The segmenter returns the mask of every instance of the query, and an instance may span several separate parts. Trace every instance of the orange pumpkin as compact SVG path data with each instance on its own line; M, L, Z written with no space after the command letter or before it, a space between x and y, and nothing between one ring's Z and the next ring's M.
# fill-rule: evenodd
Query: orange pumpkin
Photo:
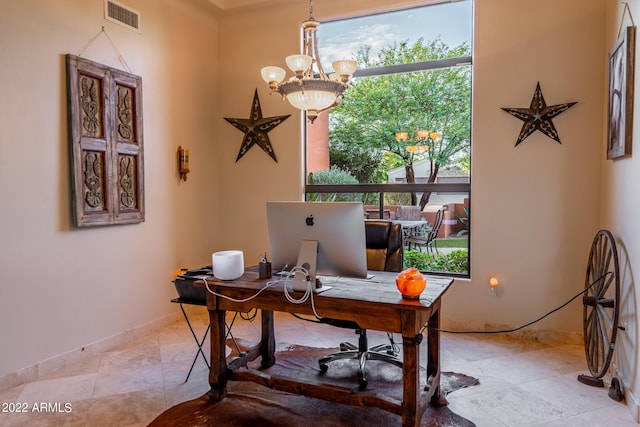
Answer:
M396 279L396 284L398 289L404 298L411 299L419 299L420 295L426 286L426 278L417 268L411 267L399 273Z

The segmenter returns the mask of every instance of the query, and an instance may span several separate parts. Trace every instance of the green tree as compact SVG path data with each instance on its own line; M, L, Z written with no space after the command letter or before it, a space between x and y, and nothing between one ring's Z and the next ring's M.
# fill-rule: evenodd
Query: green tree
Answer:
M349 172L342 169L332 164L329 169L316 171L308 174L307 181L310 184L358 184L358 180ZM362 201L362 193L308 193L308 200L313 201L329 201L333 202L338 201Z
M384 154L377 150L371 150L366 147L358 146L350 146L337 139L330 147L330 161L331 167L337 167L343 170L348 171L361 183L378 182L387 176L380 172L379 166Z
M470 66L461 66L421 71L379 75L354 80L340 104L331 110L330 146L351 147L353 153L363 149L378 153L389 152L399 156L405 169L408 184L416 182L412 163L423 155L429 160L429 174L427 182L435 182L440 168L455 162L455 158L468 153L470 145L470 95L471 79ZM380 50L378 57L372 58L370 48L366 47L359 50L356 57L360 67L378 67L468 56L471 52L466 43L452 49L438 38L425 44L422 38L411 44L407 41L391 44ZM407 152L407 146L416 144L417 130L427 130L439 133L439 137L428 141L429 149L424 153L419 155ZM401 131L409 132L409 136L406 141L397 141L394 134ZM428 202L430 193L424 192L419 203L422 209ZM412 193L412 204L418 204L417 195Z

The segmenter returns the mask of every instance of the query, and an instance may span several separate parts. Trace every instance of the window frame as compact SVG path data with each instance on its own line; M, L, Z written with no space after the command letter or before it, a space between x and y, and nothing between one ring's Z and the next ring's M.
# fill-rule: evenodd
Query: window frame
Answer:
M309 194L318 193L358 193L379 194L379 217L383 218L385 204L384 199L384 193L415 193L426 192L449 193L464 193L468 194L469 211L467 261L467 273L435 272L428 271L429 275L450 276L465 278L471 278L471 245L472 233L471 216L472 174L469 173L469 183L387 183L375 184L371 183L349 184L307 184L308 170L308 139L306 112L304 118L305 127L304 132L304 170L303 193L304 199L308 200ZM354 73L353 78L376 76L401 73L426 71L461 66L473 66L473 46L471 42L471 55L423 62L359 69ZM473 112L473 104L470 97L470 115L469 156L471 157L472 145L471 124ZM472 93L473 81L473 71L471 72L470 96Z

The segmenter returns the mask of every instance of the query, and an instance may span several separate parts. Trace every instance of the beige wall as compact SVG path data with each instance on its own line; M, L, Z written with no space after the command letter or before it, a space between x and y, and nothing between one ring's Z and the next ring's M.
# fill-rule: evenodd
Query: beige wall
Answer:
M307 7L299 2L279 0L277 9L256 5L214 16L204 0L131 0L124 2L143 13L141 35L102 20L102 0L2 1L0 19L0 79L4 101L0 118L0 234L1 238L0 339L9 345L0 360L0 375L176 312L167 301L175 295L170 283L174 269L206 264L213 249L244 249L246 264L253 264L268 247L265 202L269 200L299 200L302 196L302 124L299 112L269 93L258 72L264 64L283 64L284 56L298 50L299 23L307 17ZM444 314L451 324L465 326L504 325L517 326L551 310L582 289L591 238L600 226L613 230L622 245L625 270L624 315L629 328L620 341L616 362L637 403L637 296L633 291L632 265L639 265L638 203L628 196L637 193L638 157L614 162L605 161L606 54L617 30L621 9L607 0L476 0L473 93L472 278L459 281L445 299ZM76 231L70 223L64 67L63 54L78 52L104 25L134 73L143 76L145 135L146 223ZM514 148L522 123L499 108L528 106L538 80L548 105L574 101L578 104L554 119L562 145L537 132ZM223 117L248 118L254 89L258 89L264 116L292 115L269 134L278 160L277 164L256 146L235 163L243 134L224 121ZM427 3L423 1L356 0L352 1L325 0L316 4L314 15L319 21ZM581 304L577 301L534 327L576 334L582 329ZM108 42L102 36L84 53L87 58L120 68ZM179 144L190 149L192 171L186 183L178 182L174 153ZM498 297L489 296L488 277L498 276L503 290ZM640 1L632 0L632 9L640 17Z
M475 0L473 99L472 207L473 211L471 280L459 280L445 298L444 314L449 325L463 329L522 325L559 306L583 289L588 254L594 234L601 226L629 236L619 240L626 246L626 299L623 317L629 326L616 357L621 379L629 388L630 411L638 418L637 297L632 290L631 260L638 258L638 201L626 200L636 192L637 172L631 161L605 162L606 59L611 40L611 26L605 21L607 0ZM298 4L280 6L276 11L257 7L226 16L221 23L220 62L234 67L223 67L221 91L223 117L246 117L254 87L259 89L264 115L293 114L290 119L269 135L280 162L275 164L263 153L255 149L238 163L232 163L242 136L230 126L221 126L220 137L231 145L222 147L225 182L224 206L242 203L252 214L228 216L228 227L220 234L223 245L243 248L250 263L268 246L264 203L269 200L296 200L301 198L303 153L300 136L303 131L298 113L269 93L258 72L266 64L282 64L285 56L297 50L298 25L306 16L306 9ZM500 107L528 107L538 81L548 105L577 101L575 106L554 119L562 145L537 131L517 147L513 147L523 123L502 111ZM527 330L539 329L537 336L581 340L582 306L579 299ZM327 0L317 3L314 15L320 21L418 4L419 2L392 1L346 2ZM488 278L496 275L502 284L499 297L489 296Z
M176 295L170 281L177 267L210 264L209 254L217 248L215 224L221 191L215 146L219 123L216 119L217 21L206 2L171 0L140 0L124 2L141 13L142 34L103 20L103 0L1 0L0 5L0 83L2 98L0 121L0 311L0 376L163 317L177 310L168 300ZM78 54L103 26L132 71L143 79L146 204L146 223L75 230L71 224L64 54ZM106 37L102 34L81 56L123 70ZM192 171L186 183L179 182L176 170L176 151L179 144L190 148Z
M475 29L473 145L473 190L472 277L470 281L460 281L446 298L445 314L449 317L467 321L517 325L533 319L563 302L581 289L590 242L598 226L599 180L603 106L604 1L600 0L537 1L477 0L475 13L478 23ZM229 216L229 225L220 237L226 246L239 245L253 260L268 246L264 202L275 199L300 199L302 177L299 114L276 96L270 96L258 72L264 64L282 64L285 56L297 49L298 24L306 17L306 8L295 5L279 7L278 12L257 8L227 17L221 23L220 64L235 64L220 74L224 81L220 93L223 100L222 116L243 117L247 115L254 86L260 91L264 115L294 114L269 135L280 162L275 163L259 150L253 150L236 164L232 163L242 135L228 124L220 128L220 136L228 145L221 148L225 180L224 205L243 203L252 217ZM513 146L523 123L501 111L499 107L528 107L538 80L549 105L578 100L577 105L554 120L563 144L558 144L540 133L534 134L518 147ZM399 1L348 3L328 0L318 3L314 15L318 20L352 15L356 9L379 11L382 4L389 8L407 3ZM579 331L582 326L581 308L575 304L539 324L539 328ZM495 274L503 285L502 295L496 298L489 295L488 278ZM261 28L259 39L250 29Z
M620 323L626 325L626 331L619 333L616 344L616 351L613 364L620 372L620 377L626 380L627 393L626 398L636 420L640 420L640 365L639 353L640 331L638 323L638 312L640 305L640 295L636 289L636 279L639 273L637 269L640 265L640 199L638 195L638 182L640 182L640 150L638 145L640 141L640 109L638 93L638 85L640 81L640 63L636 59L633 146L633 156L613 161L605 159L605 144L603 144L600 157L602 171L600 184L602 195L600 210L601 216L600 227L610 229L616 238L619 254L621 274ZM610 49L614 45L619 29L632 24L628 14L623 15L623 3L608 2L607 19L606 48ZM637 20L640 15L640 0L630 0L629 5L637 26Z
M604 2L600 0L543 1L477 0L475 9L474 84L473 100L472 207L474 218L472 240L472 279L468 286L459 286L450 298L448 314L488 322L518 325L534 319L565 301L582 288L590 244L598 225L599 180L602 128ZM534 133L518 146L513 147L523 123L502 111L499 107L528 107L538 81L548 105L577 101L576 105L553 120L562 142L558 143L539 132ZM583 324L580 304L572 304L536 325L535 328L580 331ZM488 297L487 279L495 274L504 286L503 294L496 298Z

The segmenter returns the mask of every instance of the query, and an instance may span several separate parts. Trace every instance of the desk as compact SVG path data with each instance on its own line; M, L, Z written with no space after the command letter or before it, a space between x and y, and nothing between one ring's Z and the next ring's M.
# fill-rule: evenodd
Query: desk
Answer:
M282 284L266 289L249 302L236 303L207 292L207 305L210 317L211 335L211 364L209 377L210 389L209 398L216 401L222 400L226 394L226 385L229 380L240 381L252 381L273 389L320 399L360 406L374 406L402 416L402 426L419 426L427 404L438 405L446 404L446 400L440 396L440 359L439 332L428 328L439 328L441 297L452 283L453 279L429 276L427 286L420 300L403 300L395 285L396 273L374 272L376 276L372 280L342 278L329 289L314 296L316 310L322 316L339 319L356 321L362 328L402 334L403 348L403 396L402 401L357 390L357 384L352 388L336 387L321 383L322 375L318 374L318 382L305 382L290 378L272 376L262 371L240 368L260 356L262 367L266 369L275 363L274 311L313 315L310 301L300 305L290 304L283 294ZM225 311L247 311L253 308L261 309L262 331L261 342L243 354L227 361L225 355ZM207 280L210 288L215 292L238 299L247 298L263 288L266 281L259 279L257 267L247 269L242 277L234 281L220 281L213 278ZM428 351L426 371L428 390L420 390L420 345L423 339L425 333L428 343Z

